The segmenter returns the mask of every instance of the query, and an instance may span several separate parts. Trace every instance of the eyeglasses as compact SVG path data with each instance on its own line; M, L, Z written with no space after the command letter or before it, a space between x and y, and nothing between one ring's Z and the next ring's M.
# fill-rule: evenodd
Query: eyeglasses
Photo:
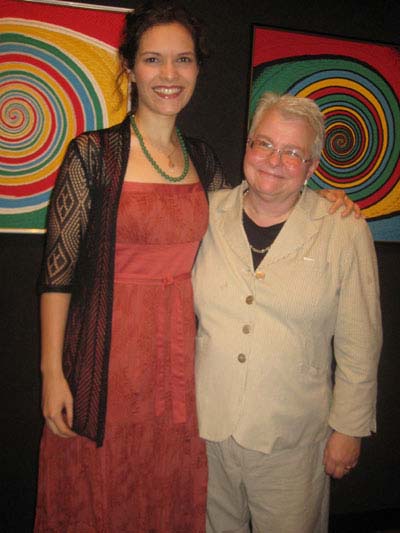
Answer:
M301 164L311 162L312 158L307 159L303 158L302 154L295 149L283 149L275 148L272 143L266 140L255 138L257 139L248 139L247 142L249 146L256 154L260 156L269 159L275 151L280 155L280 159L281 163L287 167L292 168L299 168Z

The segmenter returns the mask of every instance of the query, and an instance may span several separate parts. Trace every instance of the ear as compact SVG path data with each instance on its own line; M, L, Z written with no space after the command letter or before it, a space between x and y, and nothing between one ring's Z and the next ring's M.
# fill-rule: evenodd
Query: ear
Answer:
M318 160L313 160L311 163L307 173L307 179L311 177L314 173L317 168L318 168L320 161L320 159L316 159Z

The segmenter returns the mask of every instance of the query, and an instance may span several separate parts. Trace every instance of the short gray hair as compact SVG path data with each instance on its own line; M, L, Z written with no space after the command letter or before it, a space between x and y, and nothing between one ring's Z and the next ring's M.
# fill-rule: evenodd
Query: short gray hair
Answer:
M325 137L324 117L315 101L309 98L294 96L290 94L281 95L271 92L265 92L258 101L252 121L249 132L250 137L266 112L272 109L279 111L285 118L301 118L307 122L315 134L314 142L311 148L311 157L314 159L319 159L324 145Z

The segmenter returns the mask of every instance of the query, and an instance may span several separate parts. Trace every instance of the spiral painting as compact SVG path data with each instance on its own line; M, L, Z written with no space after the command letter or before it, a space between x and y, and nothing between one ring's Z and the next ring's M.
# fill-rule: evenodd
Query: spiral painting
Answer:
M115 83L119 70L116 50L113 40L118 40L124 16L120 13L95 12L96 26L100 23L105 35L96 35L88 19L94 17L93 12L83 9L22 2L15 0L2 3L0 11L0 149L0 226L3 231L44 231L46 211L58 169L69 141L81 132L105 127L121 120L126 113L125 86L119 94ZM82 34L81 21L85 20L86 31Z
M398 126L400 122L399 90L400 86L400 54L393 46L367 43L280 30L255 27L254 35L252 82L249 115L250 119L260 95L267 90L312 98L317 102L325 117L326 131L326 141L319 166L311 181L312 188L340 188L359 204L376 240L400 240L400 132Z

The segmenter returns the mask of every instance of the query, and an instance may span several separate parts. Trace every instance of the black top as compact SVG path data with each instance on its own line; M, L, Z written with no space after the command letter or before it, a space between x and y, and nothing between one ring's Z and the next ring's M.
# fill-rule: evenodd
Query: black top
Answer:
M254 269L256 269L268 252L267 247L270 247L278 235L284 224L284 222L265 227L259 226L248 216L243 209L243 224L249 244L251 248ZM255 251L256 249L260 251Z

